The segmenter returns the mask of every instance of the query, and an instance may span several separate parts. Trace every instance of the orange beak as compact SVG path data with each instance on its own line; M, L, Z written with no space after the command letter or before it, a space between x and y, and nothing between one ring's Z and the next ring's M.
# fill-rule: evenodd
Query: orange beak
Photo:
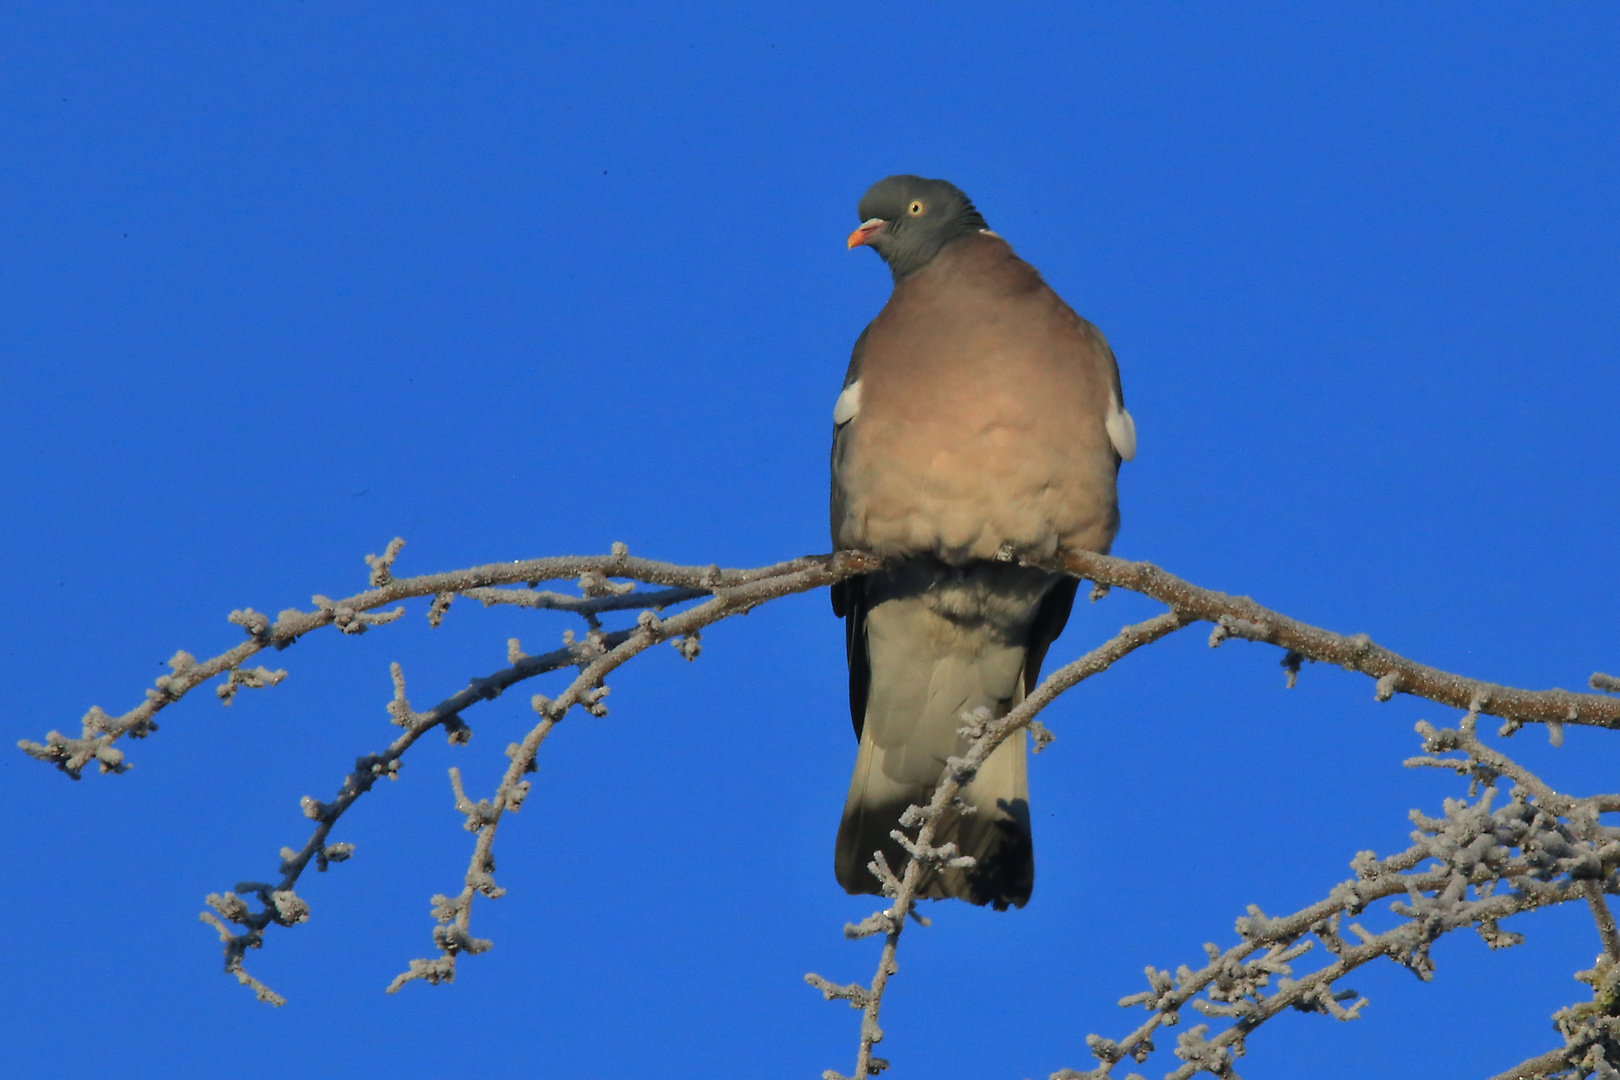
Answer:
M884 219L873 218L867 220L851 233L847 241L847 249L852 249L857 246L868 244L875 235L882 230L887 223Z

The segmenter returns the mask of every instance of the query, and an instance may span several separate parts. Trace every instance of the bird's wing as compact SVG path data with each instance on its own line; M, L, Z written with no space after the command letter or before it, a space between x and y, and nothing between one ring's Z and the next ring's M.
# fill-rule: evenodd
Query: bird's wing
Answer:
M1125 407L1123 390L1116 357L1105 336L1096 326L1081 318L1081 322L1086 333L1092 340L1098 354L1111 376L1111 392L1104 423L1111 444L1119 461L1132 461L1136 452L1136 434L1134 421Z
M835 583L829 591L834 614L845 619L847 659L850 674L849 693L851 716L857 740L862 730L870 678L870 670L865 644L865 623L866 609L860 576ZM838 546L838 533L844 507L844 494L840 480L839 462L846 445L845 435L859 408L861 368L869 326L859 336L854 344L842 389L833 409L834 425L831 453L832 461L832 476L830 513L834 548Z

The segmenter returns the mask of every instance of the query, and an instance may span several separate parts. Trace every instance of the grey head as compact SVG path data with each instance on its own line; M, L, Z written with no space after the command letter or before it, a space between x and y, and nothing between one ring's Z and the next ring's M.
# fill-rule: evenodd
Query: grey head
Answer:
M848 247L870 246L884 259L896 281L925 267L948 243L987 229L986 223L965 193L947 181L906 174L889 176L870 187L857 206L862 223L848 239Z

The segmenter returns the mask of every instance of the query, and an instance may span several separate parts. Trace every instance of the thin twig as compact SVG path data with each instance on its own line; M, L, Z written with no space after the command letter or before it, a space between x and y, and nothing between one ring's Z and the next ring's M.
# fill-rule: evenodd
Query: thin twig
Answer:
M636 655L661 642L690 635L719 620L745 612L773 598L824 586L849 574L837 555L830 559L798 560L792 569L769 575L754 575L736 586L715 590L713 599L664 620L644 613L637 628L612 647L605 639L568 688L554 700L536 699L535 707L542 719L521 742L508 749L510 762L492 799L478 807L477 838L461 892L456 897L435 897L434 909L441 924L434 935L441 955L430 959L415 959L387 988L391 994L413 979L435 983L453 981L458 954L485 951L488 943L469 934L473 898L480 893L492 898L502 895L492 876L494 838L506 811L516 811L529 791L524 775L531 771L539 747L558 721L576 704L594 705L606 676Z
M659 610L708 595L710 590L680 587L651 592L641 591L592 597L577 597L554 592L527 589L479 588L469 589L460 594L489 606L508 605L540 610L556 610L588 617L610 611L641 609Z
M879 930L886 935L873 979L868 987L837 987L813 972L804 978L828 998L841 997L863 1008L861 1031L853 1080L864 1080L887 1066L887 1062L874 1058L872 1047L884 1037L879 1023L882 1000L890 977L898 970L894 959L907 916L913 914L917 888L930 868L955 858L954 845L932 846L936 827L964 783L968 782L999 745L1026 726L1063 691L1104 670L1131 652L1185 626L1191 620L1174 611L1123 629L1116 637L1052 673L1025 700L999 720L989 722L973 740L965 757L949 760L927 808L913 808L912 819L919 823L915 842L895 834L912 853L892 895L893 904L857 926L846 927L846 935L857 938ZM845 1080L833 1071L823 1073L825 1080ZM892 875L879 873L880 880L894 881ZM875 856L880 867L884 865L881 851Z
M1602 885L1596 881L1588 879L1582 882L1583 890L1592 913L1603 945L1605 955L1612 961L1620 962L1620 937L1612 913L1604 896Z
M423 713L413 711L404 695L403 673L394 665L396 693L388 711L404 730L385 750L360 757L329 804L305 796L302 806L317 827L298 853L284 847L277 886L248 881L223 894L210 894L207 901L220 915L245 927L245 933L233 936L221 927L227 970L270 1004L285 1001L243 969L244 949L261 947L268 925L289 925L266 897L294 898L293 889L312 860L320 868L348 857L349 846L326 844L335 823L381 777L396 778L405 752L433 727L445 726L454 744L471 736L460 714L480 701L493 700L518 682L571 665L583 671L563 696L545 706L551 710L525 741L508 749L514 764L528 768L546 734L567 709L578 702L599 711L600 679L614 667L659 641L675 640L688 660L696 655L696 636L702 628L784 594L820 587L851 572L840 558L798 560L756 570L734 571L666 566L648 572L645 559L626 567L621 556L609 556L613 569L660 578L681 577L712 582L705 591L681 586L652 592L610 591L578 604L524 603L528 606L571 611L591 619L602 610L658 609L699 596L714 595L713 600L665 621L645 610L636 630L606 632L596 629L577 642L569 634L564 648L539 656L514 655L510 665L482 678ZM477 822L478 839L464 890L455 902L435 897L435 910L451 916L434 934L442 955L434 960L412 960L410 969L390 986L391 993L413 977L435 982L452 980L457 951L481 951L482 942L467 934L473 892L500 895L487 872L495 825L504 809L517 809L528 786L509 772L494 801L479 804L491 813L487 829ZM441 596L434 590L447 576L438 575L423 579L384 580L385 585L401 586L413 581L428 581L419 594ZM599 569L582 583L593 588L612 589ZM237 892L259 895L261 907L255 912ZM523 590L489 590L519 597L534 595ZM517 565L532 571L539 560ZM218 923L207 911L202 918Z
M1267 1020L1290 1008L1327 1013L1343 1020L1355 1018L1365 1001L1344 1009L1331 985L1345 974L1382 956L1393 958L1426 980L1433 972L1429 946L1443 934L1472 925L1492 947L1510 946L1523 939L1498 927L1501 920L1529 910L1591 897L1619 888L1620 830L1599 823L1600 804L1615 798L1577 799L1556 793L1521 766L1477 740L1471 711L1456 730L1417 724L1428 753L1461 751L1463 758L1416 757L1406 764L1447 767L1487 785L1475 804L1447 799L1445 817L1432 819L1413 811L1418 838L1408 850L1380 861L1365 851L1351 862L1358 876L1335 887L1325 899L1283 918L1269 918L1255 906L1237 925L1242 941L1223 952L1208 944L1209 962L1196 972L1182 965L1174 976L1148 967L1149 991L1122 999L1120 1005L1144 1004L1152 1015L1134 1031L1118 1042L1091 1034L1086 1042L1101 1064L1089 1071L1060 1070L1053 1080L1103 1080L1126 1057L1141 1063L1154 1050L1153 1035L1162 1026L1178 1023L1180 1009L1190 1005L1207 1016L1235 1021L1212 1039L1202 1023L1178 1036L1175 1053L1184 1061L1165 1080L1184 1080L1199 1072L1227 1076L1248 1035ZM1393 908L1405 921L1377 935L1349 923L1356 943L1340 935L1340 922L1379 899L1403 897ZM1314 935L1335 958L1329 964L1297 980L1286 963L1309 947L1304 935ZM1513 800L1493 811L1496 777L1507 777L1519 784ZM1274 993L1263 992L1274 976L1278 981Z
M306 814L317 822L314 830L299 852L283 849L280 871L282 877L273 891L290 894L312 860L324 871L328 861L338 861L327 839L342 815L381 778L396 779L404 753L424 735L438 726L452 727L452 742L465 741L465 725L458 723L462 712L482 701L493 700L514 683L579 662L581 646L571 645L541 656L527 657L488 676L472 680L469 686L422 713L411 711L403 696L403 678L395 664L396 696L390 710L405 729L385 750L359 757L353 770L345 776L332 802L325 803L306 797L302 802ZM275 922L267 908L251 913L233 890L222 894L211 894L207 901L228 918L248 928L243 947L261 948L264 930ZM245 974L241 949L233 947L228 930L218 927L227 946L227 970L256 991L260 999L279 1005L285 1000ZM615 645L628 637L627 631L605 636L606 641ZM217 925L217 921L206 911L201 917ZM339 849L342 858L348 858L348 850ZM220 905L230 906L229 915Z

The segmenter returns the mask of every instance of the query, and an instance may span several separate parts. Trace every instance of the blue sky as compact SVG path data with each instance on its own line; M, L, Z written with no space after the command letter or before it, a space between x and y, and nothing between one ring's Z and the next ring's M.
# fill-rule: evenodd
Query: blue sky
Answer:
M880 261L843 245L865 186L894 171L946 177L1114 343L1142 450L1123 475L1120 553L1462 673L1520 685L1580 687L1593 669L1620 669L1619 501L1620 19L1610 5L1062 5L560 6L61 4L0 12L0 562L10 570L0 629L6 743L75 725L90 704L124 712L177 647L210 656L239 640L230 609L276 610L363 587L362 555L404 535L400 574L626 544L648 557L746 567L825 549L828 418L853 339L889 291ZM328 797L354 758L387 740L388 662L402 662L415 701L434 701L502 663L508 636L546 647L567 623L459 606L436 632L420 616L357 639L315 635L273 660L292 676L223 710L204 693L167 712L126 775L71 782L14 751L0 754L1 878L15 908L0 1001L0 1041L17 1076L191 1078L268 1065L302 1076L808 1076L852 1066L856 1016L802 986L802 973L867 980L876 950L839 932L872 908L833 883L832 842L852 760L839 625L814 593L714 629L694 666L661 649L617 677L608 719L571 718L544 748L535 794L498 843L503 900L479 905L474 930L496 942L448 987L380 991L429 941L428 896L458 887L468 848L444 773L454 763L485 793L528 719L526 691L478 708L465 749L430 738L338 827L356 858L301 885L314 918L272 938L249 966L292 1002L271 1011L220 973L215 935L195 921L204 894L272 873L277 849L305 838L299 796ZM1004 915L948 904L903 945L882 1047L901 1076L1026 1078L1089 1064L1083 1035L1127 1032L1142 967L1196 962L1251 902L1277 914L1321 897L1359 850L1404 848L1408 813L1461 793L1453 778L1403 770L1415 720L1451 717L1409 698L1378 706L1366 680L1310 667L1288 693L1271 649L1236 642L1212 653L1194 628L1073 692L1044 717L1059 741L1032 766L1038 881L1030 907ZM1390 964L1349 980L1373 1001L1358 1022L1289 1015L1253 1037L1242 1074L1254 1078L1490 1074L1555 1044L1547 1016L1584 991L1568 977L1599 949L1582 911L1523 917L1526 946L1493 955L1473 936L1445 940L1428 986ZM1507 746L1563 791L1616 791L1613 737L1575 729L1560 751L1529 730ZM1073 657L1155 606L1121 593L1078 613L1051 658Z

